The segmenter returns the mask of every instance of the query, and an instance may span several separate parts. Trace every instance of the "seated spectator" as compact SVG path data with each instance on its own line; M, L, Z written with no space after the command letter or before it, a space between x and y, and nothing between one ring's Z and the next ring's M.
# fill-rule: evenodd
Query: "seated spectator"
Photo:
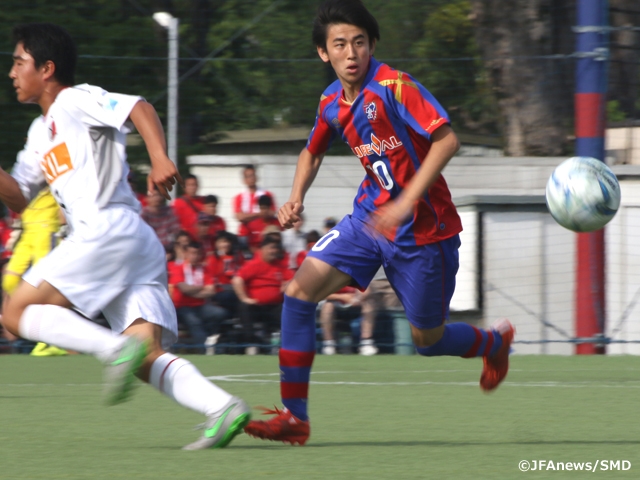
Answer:
M323 228L324 230L323 235L324 235L334 228L337 224L337 220L333 217L326 217L323 223Z
M204 198L203 205L203 213L209 217L210 222L208 234L211 238L216 238L219 232L226 231L226 223L224 219L217 214L218 200L217 196L213 195L208 195Z
M302 251L297 254L296 259L296 268L299 268L306 257L306 256L311 249L319 240L321 238L319 234L316 230L312 230L306 234L306 248Z
M264 229L262 233L261 240L268 235L272 236L277 239L280 243L281 247L280 252L278 256L278 260L284 268L289 268L289 254L282 247L282 232L280 226L273 225L269 225Z
M216 284L216 294L211 299L217 304L223 307L229 312L231 316L236 316L238 300L231 283L233 278L244 263L244 258L239 251L236 236L228 232L224 231L218 234L215 243L215 252L207 260L207 267L213 276Z
M278 235L268 234L263 239L260 249L253 259L244 264L232 280L232 285L240 302L239 306L240 320L243 331L243 342L249 344L253 343L264 344L268 343L270 334L280 329L280 316L284 297L283 293L286 285L293 276L293 272L287 268L279 258L282 252L282 247ZM254 325L257 322L262 324L262 330L256 331ZM248 349L245 353L256 353L257 349Z
M303 214L299 214L300 219L293 223L293 228L284 230L282 234L283 244L284 250L289 254L289 268L294 270L297 269L296 260L299 252L306 250L307 244L306 233L301 230L304 223L304 218Z
M144 208L147 204L147 196L139 192L139 178L133 170L130 170L127 177L128 183L131 189L135 196L141 204Z
M202 263L203 258L201 245L196 242L192 242L187 246L185 259L182 264L170 263L169 268L169 290L175 306L179 322L184 324L188 328L193 343L199 346L202 345L201 351L204 352L204 343L208 337L215 334L220 322L228 317L228 313L222 308L205 301L215 294L214 280Z
M180 230L180 226L177 218L172 208L166 204L165 199L157 190L147 195L147 205L142 209L141 216L154 230L165 249L173 244L177 235Z
M352 287L345 287L336 293L329 295L325 301L321 303L319 318L322 331L323 341L322 353L326 355L335 355L337 343L336 341L338 321L347 322L349 335L351 335L350 321L360 318L360 344L358 351L360 355L368 356L377 354L378 350L374 343L373 337L376 313L373 302L369 300L369 290L363 293Z
M236 219L240 223L238 233L241 243L246 242L246 238L249 233L246 224L253 219L257 218L259 210L258 199L264 195L271 197L272 201L272 215L275 215L276 211L275 200L272 193L266 190L260 189L257 185L257 177L254 165L248 165L242 170L243 180L247 189L234 197L233 202L233 211Z
M280 231L282 230L280 224L273 212L273 201L271 197L267 195L263 195L258 199L259 209L258 216L246 224L248 235L247 240L248 248L253 255L260 247L263 237L263 233L267 227L274 226Z
M183 264L185 259L187 246L191 243L191 239L188 233L184 231L179 231L176 237L173 248L173 263L179 265Z
M198 186L198 180L196 176L189 174L184 179L184 194L175 199L172 206L180 224L181 229L189 233L189 234L194 241L197 236L196 230L198 213L202 212L203 206L203 197L197 196Z
M197 218L196 233L196 241L202 245L205 258L207 258L214 254L215 248L215 236L210 235L211 217L204 213L199 213Z

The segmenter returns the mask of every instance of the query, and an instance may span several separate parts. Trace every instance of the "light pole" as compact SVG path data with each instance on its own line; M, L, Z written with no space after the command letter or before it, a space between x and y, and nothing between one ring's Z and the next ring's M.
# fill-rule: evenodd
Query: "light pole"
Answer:
M167 148L169 157L177 166L177 133L178 111L178 41L179 43L178 30L179 20L166 12L157 12L153 14L153 19L168 32L168 83L167 87L168 95L167 122ZM177 189L177 185L171 192L171 198L175 200Z

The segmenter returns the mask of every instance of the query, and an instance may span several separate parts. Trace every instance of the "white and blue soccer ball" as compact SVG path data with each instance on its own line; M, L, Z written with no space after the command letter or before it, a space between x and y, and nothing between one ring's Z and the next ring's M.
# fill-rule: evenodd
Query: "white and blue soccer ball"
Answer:
M621 196L619 183L614 173L603 162L591 157L572 157L561 163L554 171L547 182L546 191L546 202L550 213L557 223L570 230L577 232L589 232L601 229L614 217L619 207Z

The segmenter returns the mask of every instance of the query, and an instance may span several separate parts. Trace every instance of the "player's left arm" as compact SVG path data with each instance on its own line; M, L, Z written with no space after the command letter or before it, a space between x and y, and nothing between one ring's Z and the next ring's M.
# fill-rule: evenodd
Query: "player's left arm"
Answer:
M432 144L427 155L415 175L395 200L383 206L373 220L374 228L384 234L401 225L414 211L415 204L437 180L441 172L460 147L460 143L456 135L448 124L444 124L435 130L431 135Z
M169 193L173 188L176 183L183 183L182 179L173 161L167 156L166 149L166 142L163 128L154 106L143 100L139 100L135 105L131 111L129 117L140 135L143 139L150 157L151 167L147 180L147 187L149 192L153 191L155 187L166 199L170 199Z

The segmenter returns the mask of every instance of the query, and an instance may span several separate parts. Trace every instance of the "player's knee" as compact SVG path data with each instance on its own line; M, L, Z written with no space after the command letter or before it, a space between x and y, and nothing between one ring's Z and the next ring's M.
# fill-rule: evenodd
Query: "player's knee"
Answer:
M21 277L11 272L5 272L2 279L2 287L3 291L10 295L14 293L21 281Z
M429 349L440 341L444 332L444 325L435 328L427 329L420 329L412 325L411 327L412 331L412 339L416 347L417 352L421 355L428 356L434 355Z
M13 306L13 301L11 306L5 301L3 312L0 321L5 329L14 335L19 336L19 324L22 310L18 311Z
M309 301L306 294L303 291L298 283L294 280L287 285L284 293L288 296L294 298L301 300Z
M149 384L152 366L157 359L166 352L161 348L157 346L152 342L148 347L148 351L146 356L141 366L136 375L139 379Z

